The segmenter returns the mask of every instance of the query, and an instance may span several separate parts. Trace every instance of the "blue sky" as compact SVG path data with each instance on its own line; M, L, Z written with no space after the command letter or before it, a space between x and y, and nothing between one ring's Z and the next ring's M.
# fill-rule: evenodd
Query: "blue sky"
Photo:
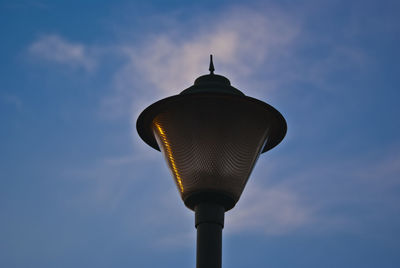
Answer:
M400 122L399 89L400 5L398 1L311 1L0 1L0 198L0 267L195 267L195 233L193 213L184 207L162 156L140 140L135 129L136 118L145 107L162 98L178 93L192 84L195 78L208 72L208 54L213 53L216 72L229 78L232 84L248 95L265 101L277 108L287 118L288 134L283 143L260 158L237 206L226 214L223 245L223 267L400 267Z

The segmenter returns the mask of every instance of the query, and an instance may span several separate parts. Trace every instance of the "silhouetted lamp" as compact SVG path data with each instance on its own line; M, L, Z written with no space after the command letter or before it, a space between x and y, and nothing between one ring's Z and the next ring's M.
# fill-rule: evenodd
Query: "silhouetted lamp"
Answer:
M232 86L227 78L214 74L214 67L211 55L210 64L210 74L201 76L195 80L194 85L184 90L180 94L163 99L151 105L142 112L137 121L137 129L140 136L146 143L155 149L162 151L173 176L180 194L186 206L195 211L196 218L195 223L197 230L197 268L208 268L221 267L222 232L224 217L224 212L233 208L239 199L254 166L260 154L269 150L279 144L286 134L287 125L284 118L278 111L271 106L259 100L246 96L240 91Z

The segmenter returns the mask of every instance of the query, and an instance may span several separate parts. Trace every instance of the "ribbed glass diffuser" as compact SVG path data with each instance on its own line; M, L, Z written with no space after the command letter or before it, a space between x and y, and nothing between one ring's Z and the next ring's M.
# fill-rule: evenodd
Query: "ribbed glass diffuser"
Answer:
M239 199L259 155L277 145L283 138L286 132L286 122L280 113L271 106L261 101L246 96L241 92L231 86L229 80L224 77L212 73L198 78L193 86L185 90L181 94L164 99L148 107L139 117L137 124L138 131L143 140L157 150L161 149L173 176L182 198L187 206L192 209L197 203L206 201L219 202L224 205L227 210L233 207Z
M268 136L268 115L262 107L248 102L244 102L239 99L232 99L221 96L198 96L187 101L186 105L170 107L156 116L152 124L154 134L171 170L183 200L193 193L205 191L215 191L223 193L230 197L236 202L239 198Z

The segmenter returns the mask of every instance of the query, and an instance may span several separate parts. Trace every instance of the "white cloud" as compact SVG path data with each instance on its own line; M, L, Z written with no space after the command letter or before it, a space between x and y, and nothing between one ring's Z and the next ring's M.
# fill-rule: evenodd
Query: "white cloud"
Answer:
M389 215L398 213L400 199L398 193L398 188L400 184L400 157L398 153L398 146L394 145L392 149L373 153L367 157L361 156L357 158L343 159L338 159L334 161L318 161L311 159L312 163L301 161L294 165L288 166L289 170L283 170L281 165L275 166L275 162L294 163L297 156L287 156L288 159L268 160L268 166L261 162L257 167L236 207L226 214L226 233L250 232L268 235L280 235L300 231L305 231L309 233L324 232L338 232L355 233L366 232L367 222L382 221Z
M269 188L257 186L253 183L247 185L246 193L238 203L234 209L226 214L226 229L228 233L233 232L249 231L273 235L286 234L313 223L315 219L313 214L314 210L310 205L306 205L299 195L294 191L280 187L269 187Z
M279 54L285 53L285 48L292 43L299 31L298 27L286 17L281 14L271 13L242 9L238 10L234 9L221 16L206 23L202 21L191 30L184 25L179 29L171 29L171 32L167 32L154 36L149 36L141 46L126 46L123 50L131 59L131 63L137 72L142 73L141 78L147 81L157 89L161 90L161 95L175 94L187 87L201 74L208 73L208 55L213 53L215 60L216 72L237 79L244 78L258 71L258 66Z
M82 68L88 71L90 71L94 69L96 65L96 62L92 56L90 55L89 50L85 45L78 43L74 43L67 40L57 35L44 35L30 45L29 50L30 54L40 59L60 64L67 65L71 67L78 68Z

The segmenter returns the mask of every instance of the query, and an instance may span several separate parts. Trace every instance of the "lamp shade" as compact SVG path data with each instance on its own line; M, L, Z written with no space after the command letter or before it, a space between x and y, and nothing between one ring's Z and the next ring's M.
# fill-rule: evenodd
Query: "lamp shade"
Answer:
M227 211L232 208L239 199L254 166L260 154L276 146L284 138L286 131L286 122L280 113L271 106L259 100L246 96L241 92L231 86L229 80L222 76L212 74L199 77L193 86L185 90L181 94L158 101L144 110L138 119L137 124L138 133L145 142L155 149L162 151L175 181L181 196L186 205L192 209L200 202L217 202L223 205Z

